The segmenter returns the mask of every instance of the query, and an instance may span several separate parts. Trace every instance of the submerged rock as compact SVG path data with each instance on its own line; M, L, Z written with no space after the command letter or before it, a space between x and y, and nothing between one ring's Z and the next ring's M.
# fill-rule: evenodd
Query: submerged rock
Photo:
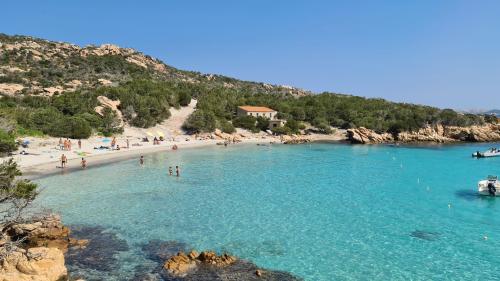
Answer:
M169 241L153 240L148 243L142 246L142 250L145 254L147 258L159 263L163 262L176 255L180 252L187 252L190 247L186 244L181 242L173 241Z
M413 237L424 240L430 241L434 241L438 239L439 239L440 233L427 231L420 230L416 230L412 232L411 231L410 236Z
M206 251L199 253L193 250L187 252L191 247L184 243L173 241L167 241L153 240L141 248L148 258L159 263L157 271L149 273L139 273L131 280L136 281L154 281L158 280L177 281L211 281L234 280L272 280L289 281L302 280L286 272L266 270L260 268L248 261L242 260L230 255L226 254L219 255L212 251Z
M82 269L88 270L89 269L97 271L106 272L118 269L119 265L118 261L115 255L123 251L128 251L129 248L125 240L119 238L115 233L107 231L105 228L97 226L72 226L72 237L81 241L73 247L70 247L66 255L67 264L71 271L79 272Z

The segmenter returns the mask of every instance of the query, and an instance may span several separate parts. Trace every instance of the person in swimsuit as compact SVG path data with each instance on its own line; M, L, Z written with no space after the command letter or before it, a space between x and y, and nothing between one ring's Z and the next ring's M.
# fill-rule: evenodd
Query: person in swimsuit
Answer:
M176 166L176 176L179 177L180 175L180 170L179 166Z
M140 165L143 165L144 163L144 156L141 155L140 160Z
M64 168L66 167L67 159L67 157L63 154L62 153L61 160L61 167Z
M87 167L87 163L85 159L86 158L82 158L81 163L82 168L85 169Z

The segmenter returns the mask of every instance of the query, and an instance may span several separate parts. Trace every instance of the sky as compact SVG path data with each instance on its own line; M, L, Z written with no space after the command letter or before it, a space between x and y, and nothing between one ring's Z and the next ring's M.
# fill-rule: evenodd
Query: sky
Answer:
M470 110L500 108L500 1L423 0L415 1L363 1L359 0L331 1L258 0L184 1L79 1L47 0L43 1L1 0L0 33L27 35L82 45L111 43L124 47L130 47L162 60L168 64L181 69L220 74L247 80L294 86L318 92L325 91L437 106L443 108Z

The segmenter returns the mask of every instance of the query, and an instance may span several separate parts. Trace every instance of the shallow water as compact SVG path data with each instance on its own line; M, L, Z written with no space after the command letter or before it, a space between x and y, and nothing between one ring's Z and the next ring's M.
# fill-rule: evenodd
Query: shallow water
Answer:
M123 280L131 277L139 266L148 270L148 262L141 251L141 246L153 239L180 241L200 250L209 249L228 252L251 261L262 267L286 271L308 280L494 280L500 278L497 266L500 256L500 199L479 197L475 195L476 182L490 174L500 174L500 159L473 159L470 155L477 150L485 150L489 145L464 145L399 147L379 146L353 146L337 144L313 144L307 145L266 147L247 145L167 152L148 156L142 168L135 159L68 174L52 176L36 180L44 189L37 202L62 214L66 224L97 225L118 233L119 237L127 242L130 248L117 256L120 268L107 273L106 280ZM168 166L181 165L183 175L179 178L166 175Z

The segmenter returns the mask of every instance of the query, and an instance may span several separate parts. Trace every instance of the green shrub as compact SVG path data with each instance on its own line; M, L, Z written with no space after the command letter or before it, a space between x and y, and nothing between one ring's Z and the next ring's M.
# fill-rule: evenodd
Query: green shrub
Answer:
M117 116L117 115L114 111L109 108L105 107L103 111L103 115L101 119L101 125L99 128L99 132L100 132L105 136L110 136L117 133L122 133L124 128L120 126L120 121Z
M268 130L269 126L269 119L260 116L258 117L257 118L257 124L255 126L260 130L264 131Z
M220 121L220 125L219 126L222 132L230 134L235 132L236 130L232 123L229 122L225 120L221 120L223 121Z
M190 115L183 125L183 129L190 133L213 132L216 127L216 118L214 114L210 112L199 111L195 111L194 113Z
M89 124L85 119L78 117L66 117L54 122L49 131L48 134L55 137L65 137L79 139L85 139L91 136L92 130Z
M3 156L10 152L15 151L17 148L17 143L16 143L14 135L11 133L9 133L2 129L0 129L0 155Z
M178 95L178 103L182 106L186 106L190 104L191 100L191 94L189 92L185 91L180 91Z
M233 121L233 125L236 127L245 129L249 130L253 132L258 132L261 130L260 129L256 127L257 122L257 118L254 118L256 117L245 115L247 116L242 116L236 117Z
M292 132L289 127L283 126L281 127L276 127L271 129L271 130L274 134L281 135L288 135L292 134Z

